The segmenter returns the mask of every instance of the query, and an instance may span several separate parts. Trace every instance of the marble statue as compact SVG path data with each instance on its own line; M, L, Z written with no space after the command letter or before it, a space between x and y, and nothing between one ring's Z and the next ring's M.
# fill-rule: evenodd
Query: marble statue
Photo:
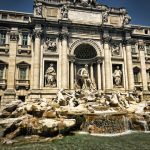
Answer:
M118 95L115 91L113 94L112 92L112 95L110 99L110 105L118 105L119 104L119 100Z
M56 72L52 63L51 63L47 70L46 69L45 80L45 85L51 87L56 87Z
M57 93L56 102L59 104L64 101L65 101L65 98L63 94L64 89L60 89Z
M62 19L68 19L68 9L67 5L63 5L61 9L61 11Z
M78 102L76 96L76 92L71 93L73 94L67 94L69 98L68 106L72 107L76 107L78 104Z
M121 81L122 83L121 79L122 81L122 71L121 71L119 66L117 66L113 74L114 81L114 85L117 86L121 86Z
M102 18L103 22L108 22L109 10L106 11L102 13Z
M85 68L83 68L79 69L77 74L79 77L82 83L82 90L96 90L95 84L93 83L89 75L88 69L88 65L85 65Z
M36 3L35 6L35 11L37 16L41 16L42 14L42 4L40 3Z

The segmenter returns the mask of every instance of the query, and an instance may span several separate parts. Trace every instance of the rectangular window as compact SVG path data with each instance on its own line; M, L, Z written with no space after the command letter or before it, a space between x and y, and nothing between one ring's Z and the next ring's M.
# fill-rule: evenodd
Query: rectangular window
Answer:
M24 17L24 21L29 21L29 17L25 16Z
M1 32L0 35L0 45L3 46L5 45L6 37L6 33L5 32Z
M27 68L20 68L20 73L19 80L26 80L26 76Z
M134 72L134 80L135 84L137 82L139 82L138 75L138 73L136 72Z
M150 45L146 45L146 51L149 56L150 54Z
M28 34L23 34L22 37L22 47L27 47L28 45Z
M0 108L1 106L2 96L0 96Z
M7 14L2 14L2 19L7 19Z
M0 66L0 79L3 79L3 76L4 68L1 64Z
M136 49L135 45L132 45L131 48L133 54L136 54Z

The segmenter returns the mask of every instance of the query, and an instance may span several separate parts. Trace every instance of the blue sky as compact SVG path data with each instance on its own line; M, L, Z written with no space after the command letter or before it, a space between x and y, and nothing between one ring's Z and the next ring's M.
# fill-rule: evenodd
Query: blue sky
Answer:
M150 0L96 0L103 4L105 4L111 7L124 7L128 10L129 14L132 18L132 24L138 24L150 26ZM14 10L26 12L33 12L33 0L0 0L0 9L7 10Z

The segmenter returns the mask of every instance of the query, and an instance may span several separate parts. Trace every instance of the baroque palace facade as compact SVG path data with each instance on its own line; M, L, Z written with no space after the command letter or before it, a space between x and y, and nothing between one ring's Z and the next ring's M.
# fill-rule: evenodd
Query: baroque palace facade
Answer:
M0 10L0 97L1 105L18 98L24 101L27 98L49 98L56 94L59 89L72 90L83 88L83 84L80 80L80 76L84 76L86 69L89 74L91 82L97 90L101 92L111 93L113 91L132 92L136 89L138 91L142 91L143 95L148 98L150 94L150 27L135 25L130 24L131 18L125 8L108 8L110 7L98 3L94 0L35 0L34 9L34 13L26 13Z

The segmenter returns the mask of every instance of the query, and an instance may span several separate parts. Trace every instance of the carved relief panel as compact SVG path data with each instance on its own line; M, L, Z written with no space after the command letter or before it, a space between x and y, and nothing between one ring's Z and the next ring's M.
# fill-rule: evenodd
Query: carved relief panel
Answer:
M121 57L122 56L121 51L121 47L120 43L112 43L111 46L112 44L111 49L112 58L113 57Z
M57 50L57 46L56 39L52 38L47 38L45 42L44 43L44 47L43 45L44 51L51 52L56 52Z

